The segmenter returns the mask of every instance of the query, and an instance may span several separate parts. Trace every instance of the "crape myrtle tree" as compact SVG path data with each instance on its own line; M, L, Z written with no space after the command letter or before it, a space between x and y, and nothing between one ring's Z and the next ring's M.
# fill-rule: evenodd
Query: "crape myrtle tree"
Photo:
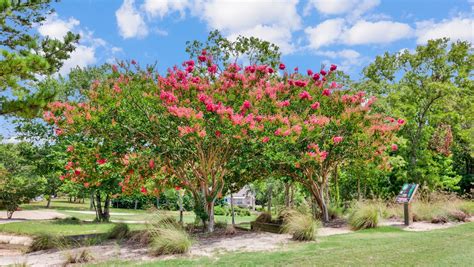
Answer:
M283 76L269 82L266 87L256 91L256 96L261 99L258 103L261 114L266 112L265 121L266 132L272 133L260 140L268 145L265 148L267 157L276 164L281 164L282 175L288 175L305 186L311 193L319 207L323 221L328 222L329 185L334 169L347 167L355 160L364 160L368 162L380 159L381 165L386 165L386 151L397 150L397 145L393 143L394 131L398 129L406 122L402 119L396 119L372 112L371 107L375 103L375 98L366 97L364 92L354 92L333 82L328 82L337 67L332 65L328 71L323 69L316 73L308 69L308 75L301 75L297 73L285 73ZM281 64L279 69L284 70L285 66Z
M62 40L54 39L48 37L42 38L32 32L36 25L41 25L54 10L50 6L50 0L0 0L0 92L8 91L10 97L3 94L0 98L0 114L14 114L27 117L33 117L38 115L38 111L54 98L55 92L49 88L44 88L33 86L38 82L38 78L50 75L57 72L62 66L64 60L68 59L71 52L75 50L75 45L79 39L79 35L68 32Z
M459 174L472 181L473 172L472 163L473 140L472 127L472 106L474 102L474 89L472 77L474 62L474 56L472 52L472 44L464 41L451 42L447 39L428 40L426 45L419 45L415 51L405 51L393 54L387 53L376 58L374 62L364 69L365 79L358 85L379 98L382 103L380 107L384 111L407 119L407 124L398 135L407 140L406 148L401 148L400 153L406 161L406 166L400 170L408 172L411 180L418 183L426 185L432 189L440 188L450 190L458 189ZM465 190L469 191L469 183L467 181Z

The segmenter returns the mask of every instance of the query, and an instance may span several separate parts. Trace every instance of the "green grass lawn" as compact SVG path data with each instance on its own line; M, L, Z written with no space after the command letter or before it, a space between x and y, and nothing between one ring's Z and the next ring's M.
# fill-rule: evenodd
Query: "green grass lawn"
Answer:
M54 221L26 221L22 222L16 222L4 224L0 224L0 232L4 232L31 235L34 235L42 233L64 235L74 235L98 233L105 233L114 226L113 222L106 224L102 223L98 224L85 222L81 224L59 224ZM146 221L156 216L172 216L179 220L179 211L155 211L111 208L111 219L119 221ZM83 203L71 203L63 199L54 199L49 210L59 212L71 217L75 217L81 220L85 220L92 221L95 217L94 211L89 210L89 202ZM46 201L42 201L22 205L22 209L27 210L40 210L45 209ZM236 223L249 222L255 220L255 215L249 216L235 216ZM185 223L191 223L195 221L195 214L192 212L184 212L183 218ZM127 223L132 230L136 230L145 228L144 223ZM231 216L215 216L216 222L224 222L231 223Z
M255 252L251 253L245 252L220 254L216 257L203 257L195 259L182 259L162 260L144 263L138 266L388 266L472 266L474 261L474 223L469 223L460 226L442 230L436 230L428 232L409 232L391 227L385 227L348 234L323 237L316 242L295 244L284 250L272 252ZM95 266L137 266L137 261L131 262L111 262L104 264L92 265Z
M68 224L58 223L54 221L27 221L23 222L16 222L4 224L0 224L0 232L13 233L17 234L30 235L46 234L59 235L75 235L90 234L105 233L109 231L114 225L114 223L89 223L85 222L81 224ZM129 224L130 230L135 230L144 229L146 225L140 224Z

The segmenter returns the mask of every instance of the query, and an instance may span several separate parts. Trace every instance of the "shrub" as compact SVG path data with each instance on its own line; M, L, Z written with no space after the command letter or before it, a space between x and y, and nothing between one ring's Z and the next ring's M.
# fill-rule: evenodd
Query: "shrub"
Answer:
M379 219L379 206L373 203L358 202L349 216L349 224L353 230L357 230L369 228L373 228L377 227Z
M226 207L220 206L215 206L214 209L214 214L217 215L226 215L230 213L228 209Z
M153 255L174 254L178 254L187 252L191 246L192 242L188 234L183 230L179 227L172 223L166 224L164 223L150 230L151 237L151 241L149 245L149 250Z
M343 214L343 208L341 207L330 205L328 208L328 210L329 218L332 219L342 218Z
M270 223L272 220L271 214L266 212L262 212L256 219L255 221L257 222L264 223Z
M215 228L218 229L226 229L227 227L227 222L225 221L216 221L215 224Z
M122 239L128 236L130 232L128 225L124 223L117 223L119 224L115 224L115 226L108 232L107 237L110 239Z
M318 226L321 225L316 221L315 221L311 215L298 212L288 212L284 220L283 232L292 234L294 240L303 241L310 241L315 240Z
M56 236L47 234L42 234L35 237L34 238L29 248L29 252L33 252L43 250L55 248L59 249L65 247L67 243L65 238L60 236Z

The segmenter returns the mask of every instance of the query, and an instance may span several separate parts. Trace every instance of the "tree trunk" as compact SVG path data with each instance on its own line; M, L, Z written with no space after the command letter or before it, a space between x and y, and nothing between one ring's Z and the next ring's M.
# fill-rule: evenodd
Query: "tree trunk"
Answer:
M156 208L159 209L159 197L156 197Z
M182 192L178 192L179 196L179 222L182 226L183 224L183 197L181 193Z
M288 208L290 207L290 185L289 183L285 183L285 207Z
M138 200L135 200L134 205L134 209L137 210L138 202Z
M232 225L235 226L235 220L234 205L233 195L231 192L230 196L231 202L231 213L232 221Z
M7 210L7 219L11 219L13 215L13 213L16 211L14 210Z
M99 222L108 222L110 218L110 211L109 213L110 207L110 198L107 194L104 202L104 208L102 209L101 199L100 192L97 192L96 195L96 220Z
M320 210L321 208L322 219L324 223L330 222L329 221L329 216L327 206L325 199L324 190L322 187L320 190L321 203Z
M272 186L270 185L268 189L268 198L267 209L268 213L272 214L271 213L272 199Z
M50 208L51 201L52 195L49 195L47 199L47 201L46 208Z
M90 210L95 209L94 197L94 193L92 192L90 195Z
M210 234L211 233L214 231L214 201L211 201L207 206L208 211L208 215L209 217L208 219L207 230Z

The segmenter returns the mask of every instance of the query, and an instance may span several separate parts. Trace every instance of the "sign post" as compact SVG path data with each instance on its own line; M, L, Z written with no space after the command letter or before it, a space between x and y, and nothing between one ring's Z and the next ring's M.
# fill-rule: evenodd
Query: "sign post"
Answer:
M397 197L396 200L397 203L403 203L404 205L404 223L407 227L410 223L410 203L414 196L418 188L418 184L411 183L413 184L404 184L401 191L400 192Z

